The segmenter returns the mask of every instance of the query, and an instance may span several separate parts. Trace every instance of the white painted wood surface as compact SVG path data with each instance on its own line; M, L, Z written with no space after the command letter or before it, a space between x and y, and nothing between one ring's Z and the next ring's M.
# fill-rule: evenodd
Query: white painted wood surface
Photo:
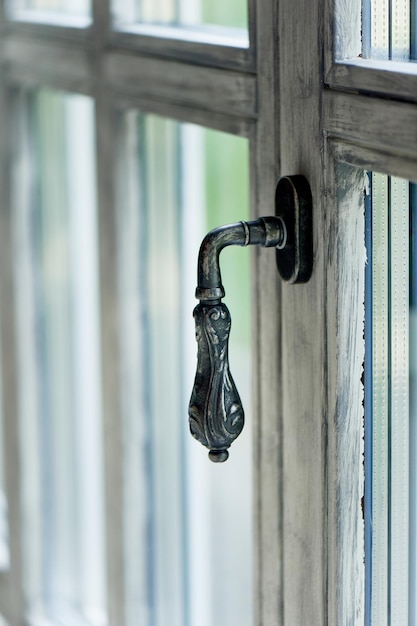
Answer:
M327 307L326 340L328 360L327 379L328 383L327 462L327 510L328 590L329 598L327 619L329 624L364 624L364 531L362 513L364 489L363 454L363 404L364 394L362 381L364 362L364 270L366 258L364 239L364 193L366 182L364 171L350 166L342 162L335 161L334 167L328 170L326 182L329 189L329 201L339 208L330 217L331 227L327 249L329 256L327 267Z

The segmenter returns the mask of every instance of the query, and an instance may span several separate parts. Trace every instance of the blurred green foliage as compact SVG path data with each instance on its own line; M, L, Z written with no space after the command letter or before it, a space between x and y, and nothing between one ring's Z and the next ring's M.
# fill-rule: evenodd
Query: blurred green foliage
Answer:
M217 26L248 29L248 0L194 0L197 10L197 15L200 14L201 23ZM136 20L146 22L158 22L176 24L179 16L179 7L175 0L171 0L165 3L157 0L136 0ZM57 2L57 0L36 0L39 2ZM84 2L87 0L78 0L78 2ZM184 20L189 23L188 19Z
M217 131L204 130L205 168L206 226L208 230L220 225L249 219L249 145L246 139ZM226 291L225 302L232 313L233 337L242 346L250 345L250 257L249 248L231 246L221 252L221 270L223 283Z
M202 8L202 22L209 24L216 24L228 27L248 28L248 13L247 0L201 0Z

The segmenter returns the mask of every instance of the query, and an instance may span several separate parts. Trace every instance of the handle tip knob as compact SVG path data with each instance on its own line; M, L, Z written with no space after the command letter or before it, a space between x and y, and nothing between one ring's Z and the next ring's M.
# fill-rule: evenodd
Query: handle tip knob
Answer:
M221 450L210 450L209 453L209 457L212 462L219 463L225 462L228 459L229 455L228 451L225 449Z

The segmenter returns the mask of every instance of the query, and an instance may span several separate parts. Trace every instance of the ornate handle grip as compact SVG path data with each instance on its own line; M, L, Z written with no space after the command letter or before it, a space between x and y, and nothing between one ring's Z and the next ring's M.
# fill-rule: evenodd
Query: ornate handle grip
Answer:
M228 459L228 448L240 433L244 423L244 413L240 398L229 369L228 356L228 344L231 322L230 313L221 300L225 294L221 279L219 257L221 250L228 245L257 245L276 248L277 265L281 276L287 283L308 282L312 269L311 192L307 181L302 175L279 179L276 194L276 216L260 218L250 222L242 222L220 227L208 233L201 244L198 262L198 284L195 296L201 301L194 311L198 347L197 370L189 407L189 421L192 435L205 446L209 448L209 458L215 462L222 462Z
M229 311L225 304L205 305L200 303L194 310L194 315L196 330L196 338L198 346L197 370L189 408L190 429L193 436L205 446L210 449L209 458L216 463L226 461L229 455L227 449L242 430L244 423L244 413L240 397L230 372L228 358L228 342L230 333L231 319Z

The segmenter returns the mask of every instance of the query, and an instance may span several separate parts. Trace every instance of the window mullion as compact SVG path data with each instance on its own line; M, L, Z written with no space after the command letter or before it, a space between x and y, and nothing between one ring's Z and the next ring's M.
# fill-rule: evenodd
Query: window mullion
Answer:
M115 168L114 149L116 142L116 131L112 109L110 103L100 95L96 102L96 138L97 160L98 205L99 259L100 293L102 405L104 448L104 473L106 524L107 588L108 617L110 625L125 624L124 608L125 588L123 569L123 516L122 469L123 452L122 445L122 421L120 401L120 384L121 376L120 367L118 330L119 326L117 268L117 239L114 195Z
M2 577L6 588L6 603L1 605L3 616L12 624L24 623L22 552L22 522L20 480L20 463L21 453L20 446L18 394L18 367L15 288L12 279L14 275L13 252L14 241L12 234L11 188L12 130L12 105L10 92L4 85L0 85L0 117L3 129L1 147L1 161L4 165L0 170L0 180L1 196L4 202L0 216L1 227L0 232L1 243L0 248L0 260L1 344L4 429L4 460L6 479L6 494L8 509L10 568Z

